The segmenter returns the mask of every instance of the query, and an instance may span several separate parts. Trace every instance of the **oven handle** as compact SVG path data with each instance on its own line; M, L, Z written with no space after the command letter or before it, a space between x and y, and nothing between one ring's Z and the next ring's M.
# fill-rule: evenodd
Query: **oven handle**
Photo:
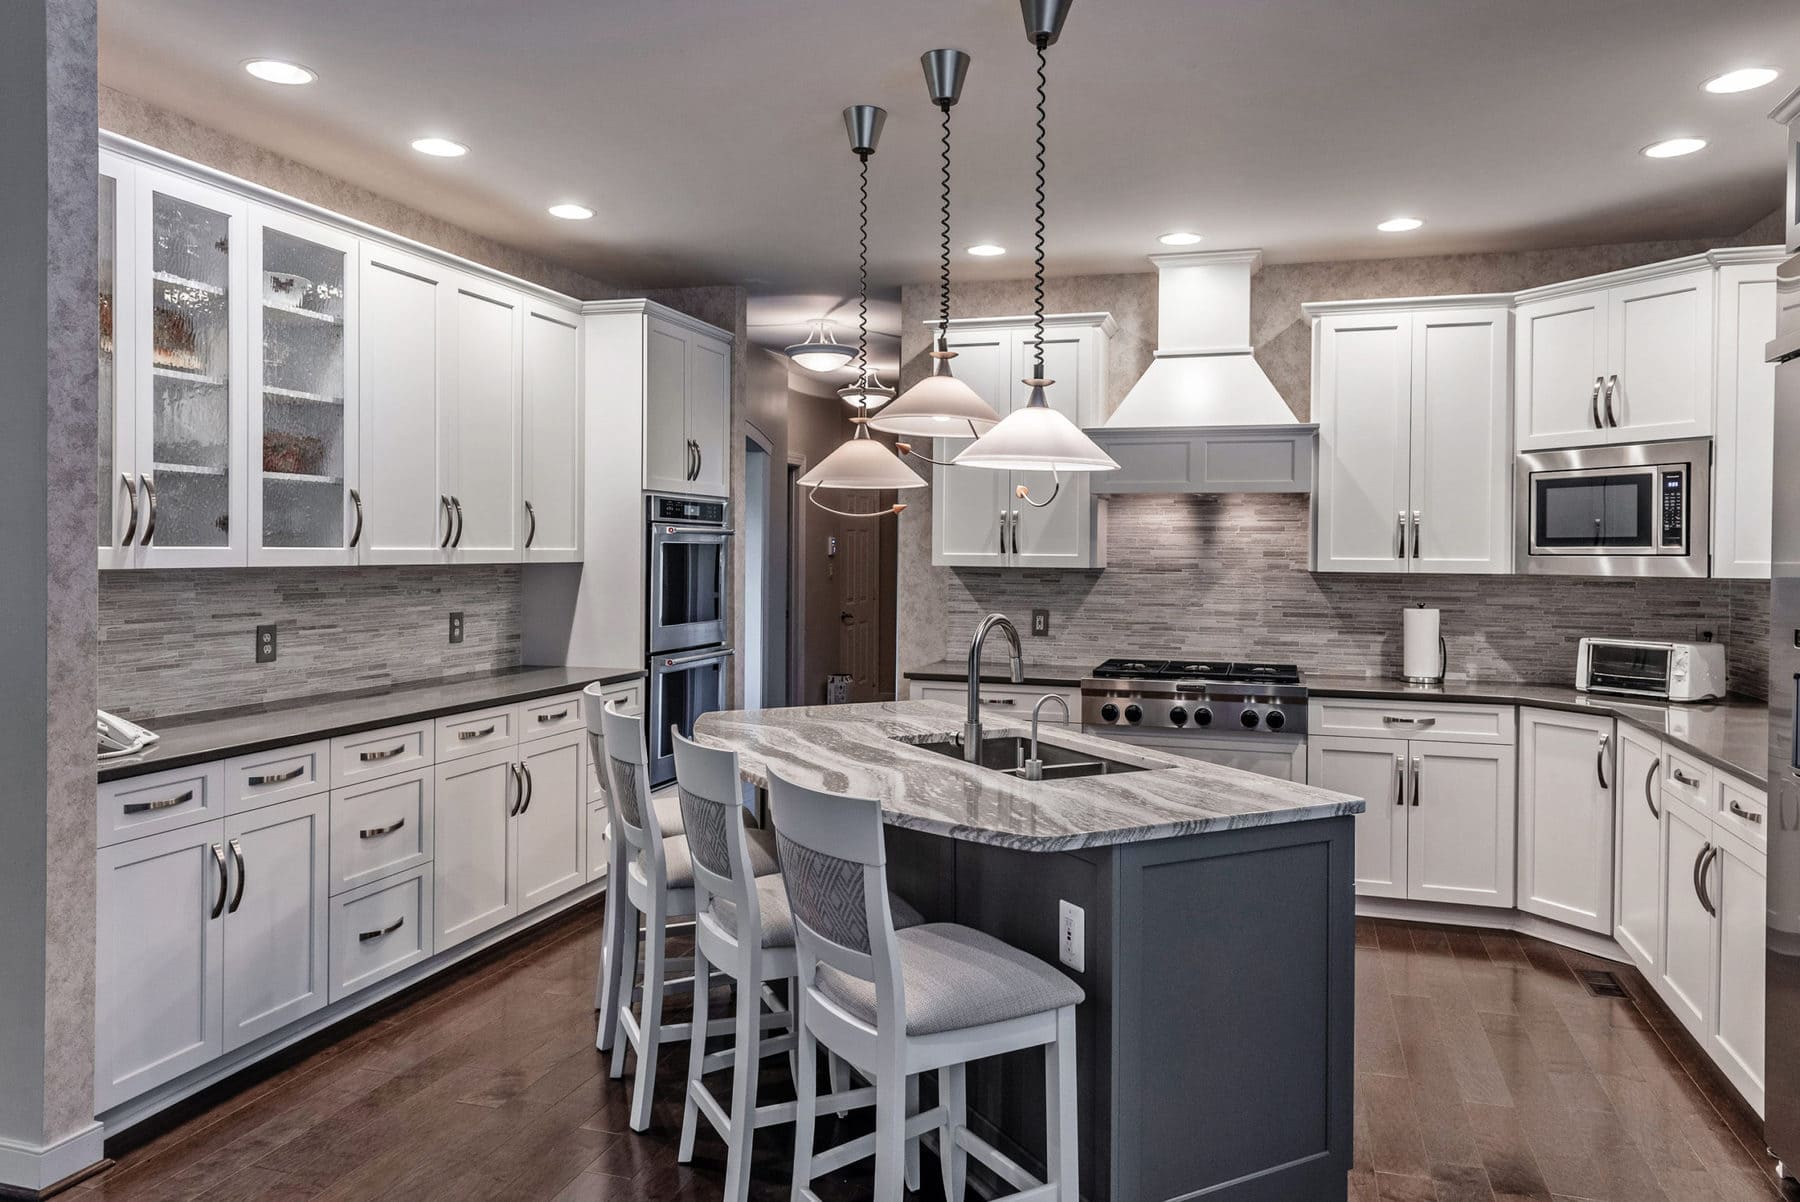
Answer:
M730 658L735 654L734 648L726 647L707 650L679 657L671 657L657 656L653 657L653 668L657 670L667 670Z
M692 534L715 535L721 538L734 536L735 532L732 528L723 528L708 526L698 526L670 525L666 523L655 523L656 532L663 535L666 539L670 535L688 535Z

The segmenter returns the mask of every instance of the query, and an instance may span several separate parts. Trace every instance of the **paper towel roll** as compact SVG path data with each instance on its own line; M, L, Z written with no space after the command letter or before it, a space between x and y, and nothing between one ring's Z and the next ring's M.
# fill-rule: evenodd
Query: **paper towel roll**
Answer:
M1403 610L1403 676L1411 682L1442 681L1445 673L1445 659L1440 632L1440 611L1433 608L1416 607Z

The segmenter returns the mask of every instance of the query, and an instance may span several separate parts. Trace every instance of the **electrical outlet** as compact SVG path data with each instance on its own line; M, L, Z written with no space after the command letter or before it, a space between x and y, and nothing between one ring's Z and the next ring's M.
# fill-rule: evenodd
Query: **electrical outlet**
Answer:
M464 615L462 611L451 611L449 615L448 640L452 644L461 644L464 640Z
M1050 629L1050 612L1046 609L1032 609L1031 614L1030 633L1032 637L1043 637L1048 636Z
M254 661L259 664L276 662L277 656L277 627L273 624L256 626L255 654Z
M1067 900L1059 900L1059 958L1062 964L1076 972L1085 972L1085 911Z

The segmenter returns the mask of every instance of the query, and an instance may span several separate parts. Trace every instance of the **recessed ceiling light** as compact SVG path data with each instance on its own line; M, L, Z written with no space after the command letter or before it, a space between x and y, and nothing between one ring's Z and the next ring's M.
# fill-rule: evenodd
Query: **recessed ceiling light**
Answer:
M1748 67L1725 72L1706 81L1703 86L1706 91L1717 94L1729 94L1747 91L1765 86L1778 77L1779 72L1773 69L1758 67Z
M423 137L413 140L411 145L414 150L431 156L452 158L464 156L469 151L466 145L442 137Z
M1422 220L1414 217L1396 217L1384 221L1378 224L1377 229L1382 232L1394 233L1411 231L1420 228L1424 224Z
M991 257L1004 255L1006 251L1004 247L993 243L980 243L968 247L968 253L975 256L984 257Z
M1197 244L1202 240L1202 236L1197 233L1178 231L1162 234L1159 239L1162 244L1170 246L1185 246Z
M1678 137L1657 142L1644 147L1641 152L1644 156L1658 159L1685 156L1696 152L1706 147L1707 143L1705 139L1694 137Z
M243 64L245 70L253 76L264 81L280 85L294 86L308 84L316 80L316 73L303 65L275 59L252 59Z
M567 220L584 220L594 217L594 210L583 205L572 203L559 203L549 207L548 212L553 216Z

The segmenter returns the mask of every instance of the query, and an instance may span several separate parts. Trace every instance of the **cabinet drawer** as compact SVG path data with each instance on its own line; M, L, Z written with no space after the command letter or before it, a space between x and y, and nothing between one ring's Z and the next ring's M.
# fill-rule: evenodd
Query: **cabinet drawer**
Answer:
M1720 773L1720 810L1718 821L1724 828L1733 830L1761 848L1766 847L1767 833L1767 793Z
M422 868L374 883L331 900L330 945L330 999L333 1003L432 956L432 896L429 868Z
M1665 743L1661 785L1665 795L1686 803L1697 811L1711 816L1718 810L1717 795L1717 778L1714 770L1704 762Z
M519 706L508 706L439 718L435 727L436 755L438 763L517 743Z
M532 740L573 731L585 731L585 714L583 693L576 692L522 703L520 707L519 736L520 741Z
M420 768L400 775L359 783L330 794L331 891L334 895L430 861L433 847L434 777L431 768Z
M1069 706L1069 717L1065 718L1062 709L1047 705L1041 715L1041 722L1080 722L1081 698L1079 690L1060 686L1001 685L985 683L979 689L980 708L983 712L1001 716L1014 716L1028 722L1032 708L1040 698L1048 694L1060 695ZM912 683L910 696L914 700L944 701L960 707L967 707L967 684L958 682L933 682L919 681Z
M429 722L337 737L331 743L331 788L336 789L361 781L382 777L432 764L434 760L434 728Z
M330 777L329 745L325 740L312 743L232 758L225 762L226 812L234 814L266 804L326 791Z
M224 763L217 762L101 784L98 789L97 845L103 846L220 817L224 814Z
M1309 729L1312 734L1322 734L1470 743L1511 744L1516 742L1516 711L1515 707L1428 702L1393 702L1313 698L1309 704Z
M610 703L616 701L621 710L629 714L642 713L644 684L639 680L626 684L604 686L601 692L605 702Z

